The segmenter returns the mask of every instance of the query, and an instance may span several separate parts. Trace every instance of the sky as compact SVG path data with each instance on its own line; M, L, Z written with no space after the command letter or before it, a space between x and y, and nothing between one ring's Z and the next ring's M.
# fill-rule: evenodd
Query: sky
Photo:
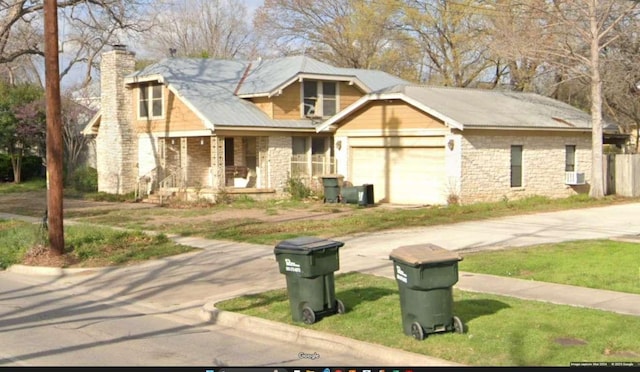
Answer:
M64 89L74 86L81 82L84 77L85 69L82 67L78 67L72 69L68 76L64 77L61 83L61 88ZM257 8L259 8L264 2L264 0L232 0L235 1L239 1L245 4L249 13L250 17L253 17L253 14ZM64 55L60 55L61 69L65 67L64 59ZM64 30L63 24L59 24L60 33L62 33ZM44 71L40 74L44 77ZM60 39L64 38L61 34Z

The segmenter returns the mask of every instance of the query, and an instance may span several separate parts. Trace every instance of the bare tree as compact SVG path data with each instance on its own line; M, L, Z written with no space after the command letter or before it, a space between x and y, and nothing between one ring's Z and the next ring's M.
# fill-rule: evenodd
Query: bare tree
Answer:
M91 140L90 136L85 136L82 132L83 127L92 117L95 113L95 111L77 102L70 97L67 96L62 99L62 125L64 148L64 162L66 169L66 178L65 183L68 183L76 170L87 150L87 147Z
M425 57L422 63L426 66L426 74L423 78L433 84L452 86L465 87L487 78L490 74L501 73L500 69L496 70L496 62L490 58L489 48L490 42L488 28L489 24L487 16L488 8L482 2L473 0L450 1L446 0L407 0L404 12L403 24L417 39Z
M154 24L154 18L150 16L148 10L151 5L158 8L158 1L148 0L59 0L57 3L61 19L60 36L60 49L64 65L61 69L62 78L69 73L74 66L81 65L85 68L84 81L88 83L91 79L92 70L96 67L99 54L106 45L120 43L129 33L147 30ZM40 1L18 0L0 0L0 65L6 66L12 62L21 62L23 66L29 57L39 59L35 64L41 64L44 56L43 11L44 3Z
M378 69L413 80L417 79L417 70L414 62L419 56L419 48L413 39L397 26L400 16L401 2L393 0L382 1L360 0L265 0L264 5L257 10L254 23L257 33L272 41L271 49L279 50L281 54L304 53L337 66L355 68Z
M173 49L175 55L181 56L226 59L242 57L251 57L255 49L255 43L252 37L251 26L246 6L241 2L230 0L173 0L169 5L168 11L158 12L157 16L160 26L155 29L153 33L146 33L144 38L147 50L157 57L168 56Z
M601 56L606 48L620 36L615 32L616 26L629 17L635 17L639 7L637 1L603 0L557 0L552 2L552 8L548 11L553 17L553 22L549 26L555 29L554 33L558 36L557 40L542 52L548 55L559 57L553 62L566 68L569 72L578 76L589 77L590 87L592 130L592 168L590 196L594 198L604 198L603 149L603 105Z
M603 57L603 63L608 67L603 72L603 92L605 99L605 112L616 120L621 125L623 130L628 133L635 132L635 146L633 151L637 153L640 136L640 34L636 31L640 30L640 17L631 17L624 22L620 22L617 32L620 36L606 48Z

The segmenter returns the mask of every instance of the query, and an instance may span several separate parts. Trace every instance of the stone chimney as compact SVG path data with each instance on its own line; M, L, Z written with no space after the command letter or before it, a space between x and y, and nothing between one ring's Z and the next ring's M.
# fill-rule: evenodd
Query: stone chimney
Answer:
M114 194L125 194L135 190L137 180L137 137L132 126L133 112L133 106L132 91L125 86L123 78L135 70L135 53L128 51L124 45L114 45L112 50L102 54L101 65L101 118L99 130L96 140L96 149L98 181L98 191Z

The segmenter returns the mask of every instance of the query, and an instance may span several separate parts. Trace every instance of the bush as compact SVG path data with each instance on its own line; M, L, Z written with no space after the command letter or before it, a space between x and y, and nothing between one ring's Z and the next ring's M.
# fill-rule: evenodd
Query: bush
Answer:
M70 181L72 187L81 192L97 192L98 188L98 177L96 168L87 167L83 167L76 170L71 177Z
M304 183L301 179L297 178L288 178L286 187L285 191L289 193L292 199L297 200L301 200L311 197L312 193L311 189L307 186Z
M42 158L38 156L27 155L22 158L21 171L21 180L24 181L37 178L44 178L46 173ZM14 177L10 156L8 154L0 154L0 182L14 182Z

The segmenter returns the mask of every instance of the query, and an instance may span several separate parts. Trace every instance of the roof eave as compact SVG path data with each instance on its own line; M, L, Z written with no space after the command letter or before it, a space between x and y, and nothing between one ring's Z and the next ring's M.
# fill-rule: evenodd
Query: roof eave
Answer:
M151 74L153 75L137 76L133 76L125 77L124 79L124 83L127 84L131 84L149 82L159 82L163 84L165 83L165 77L159 74Z
M205 128L214 131L215 129L213 123L196 107L187 99L182 95L180 93L173 85L167 83L166 87L188 107L197 117L201 119L203 123Z
M403 93L376 93L364 96L346 108L338 114L329 119L320 125L316 130L317 132L330 130L334 124L356 111L370 101L389 100L401 100L417 108L418 109L443 121L445 125L451 128L462 130L464 129L463 124L425 105Z

